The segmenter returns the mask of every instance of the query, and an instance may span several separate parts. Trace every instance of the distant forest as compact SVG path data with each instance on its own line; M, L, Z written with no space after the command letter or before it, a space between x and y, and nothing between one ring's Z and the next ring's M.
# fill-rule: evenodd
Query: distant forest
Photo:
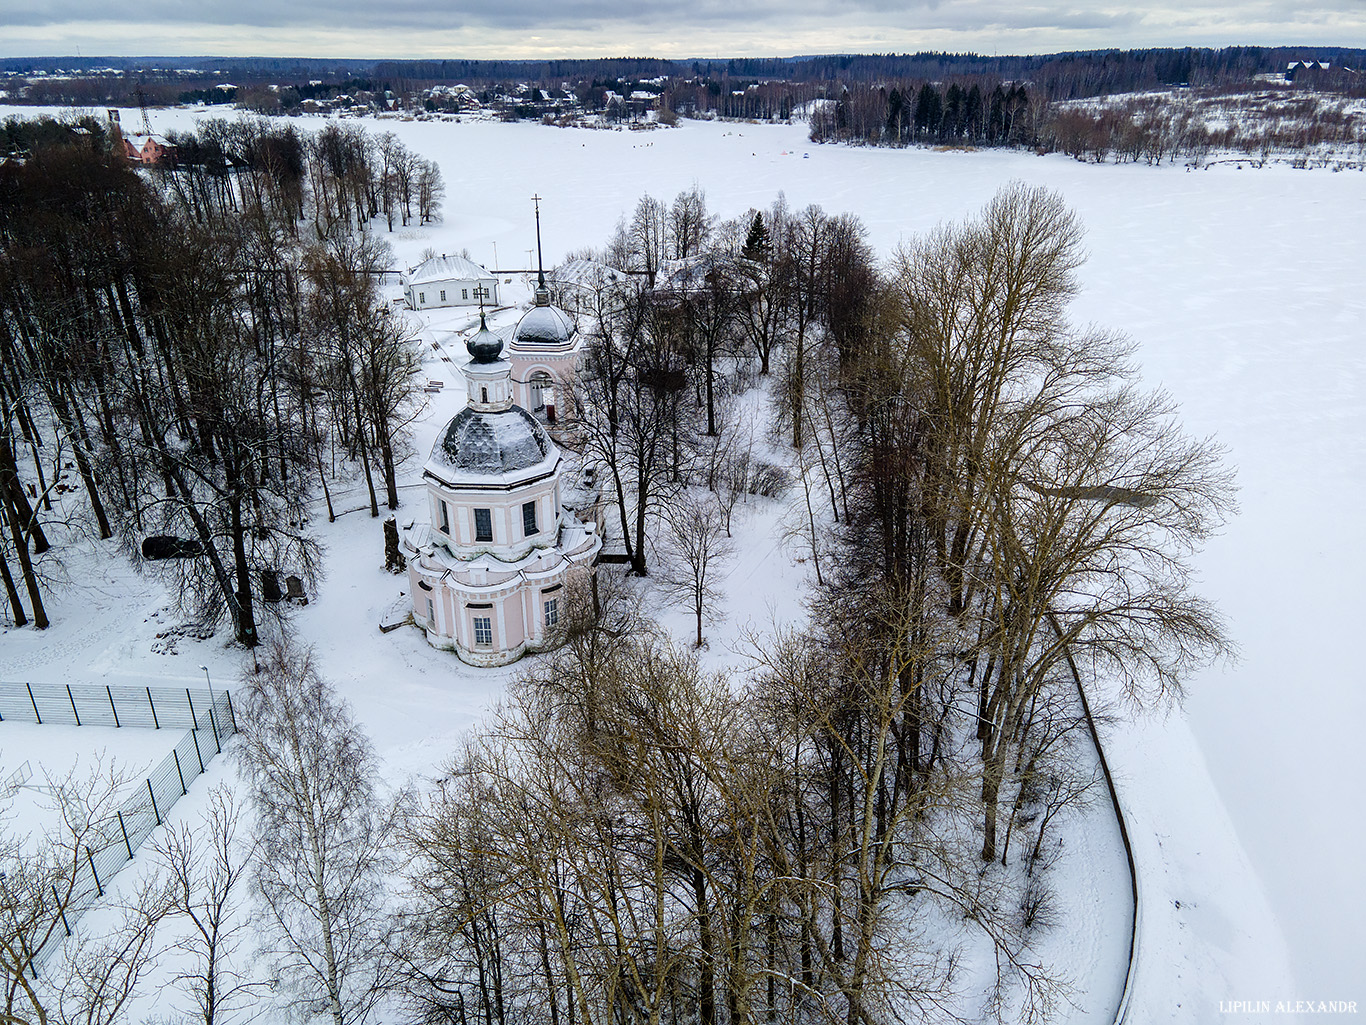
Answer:
M1263 164L1275 153L1307 166L1366 167L1366 117L1353 101L1366 96L1366 50L1324 47L1230 47L1091 51L1032 56L926 53L677 61L643 58L532 61L480 60L341 61L265 58L53 58L0 61L0 98L9 102L94 107L211 103L271 114L385 111L406 116L481 114L562 125L657 121L671 125L679 116L766 121L809 120L811 141L865 145L1005 146L1060 151L1084 160L1202 163L1220 153Z
M286 88L352 87L404 95L442 84L464 83L477 91L501 85L524 84L549 89L616 82L653 83L657 89L702 87L715 101L703 107L724 106L720 98L756 85L774 87L786 110L817 97L835 97L841 87L956 82L963 86L1025 85L1043 100L1061 101L1180 86L1211 88L1241 85L1264 75L1282 73L1296 61L1327 63L1345 77L1334 85L1361 96L1366 86L1355 72L1366 65L1366 50L1335 47L1230 47L1082 51L1040 55L995 56L933 52L902 55L836 55L679 61L644 58L517 60L392 60L375 62L293 58L65 57L0 59L0 75L9 79L10 102L55 103L158 103L191 102L181 95L230 83L269 106L266 86L277 99Z

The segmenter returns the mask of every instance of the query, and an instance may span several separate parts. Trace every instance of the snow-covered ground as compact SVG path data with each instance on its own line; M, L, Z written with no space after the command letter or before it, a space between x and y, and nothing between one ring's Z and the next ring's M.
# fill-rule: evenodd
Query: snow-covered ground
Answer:
M0 723L0 816L6 828L21 836L38 837L46 830L62 827L59 788L67 780L84 783L95 772L110 784L108 792L117 795L112 803L116 805L144 783L147 772L167 757L186 731L174 729L165 730L43 724L7 721Z
M1098 166L1009 152L942 152L812 146L801 127L683 122L679 129L644 133L564 130L525 124L411 122L371 121L441 163L447 186L444 224L393 232L399 265L413 265L423 249L470 253L481 262L522 267L536 243L530 196L541 195L547 264L585 244L598 244L645 190L666 200L696 182L722 217L768 205L781 189L794 208L811 202L860 215L884 258L903 239L977 211L1006 181L1017 179L1058 189L1088 227L1090 253L1074 315L1132 335L1146 382L1170 390L1191 433L1217 435L1240 474L1242 512L1198 560L1202 590L1224 609L1242 657L1191 679L1185 710L1115 726L1107 737L1144 875L1143 946L1132 1021L1215 1020L1221 1000L1355 1000L1366 1009L1366 950L1359 919L1366 900L1360 854L1366 834L1360 790L1366 763L1353 733L1366 716L1356 644L1366 552L1356 533L1366 495L1366 409L1362 386L1366 329L1366 173L1319 170ZM471 670L404 629L380 638L375 624L402 584L383 573L380 527L361 511L319 528L330 549L328 580L298 622L371 733L392 774L429 772L496 695L507 673ZM48 637L13 631L0 635L0 678L198 682L205 662L218 682L234 676L238 657L215 641L157 641L165 595L130 571L75 554L70 567L100 566L95 608L58 596ZM729 620L711 632L714 656L746 621L796 615L801 571L780 548L751 544L733 563ZM457 367L429 348L429 375L447 381L418 430L420 456L459 402ZM449 334L467 315L441 314L436 337L457 360L464 354ZM189 110L152 113L156 130L188 125L198 114ZM421 456L406 465L406 483L416 484ZM357 494L336 500L339 509L362 505Z

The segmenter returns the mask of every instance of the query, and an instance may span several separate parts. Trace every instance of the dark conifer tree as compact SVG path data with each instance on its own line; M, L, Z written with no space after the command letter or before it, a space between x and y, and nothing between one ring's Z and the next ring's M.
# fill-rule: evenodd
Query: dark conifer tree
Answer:
M756 211L750 226L742 252L744 258L759 262L766 262L771 252L771 241L761 212Z

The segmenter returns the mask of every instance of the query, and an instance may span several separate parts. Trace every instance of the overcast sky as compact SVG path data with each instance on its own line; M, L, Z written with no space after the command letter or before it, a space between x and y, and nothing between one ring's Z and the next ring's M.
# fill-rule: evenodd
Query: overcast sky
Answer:
M465 0L457 5L424 0L55 0L0 0L0 56L77 55L244 55L376 58L439 57L657 56L662 57L781 55L840 52L911 52L924 49L1010 53L1036 53L1108 47L1311 44L1366 47L1366 0L1258 0L1234 5L1211 0L1140 0L1092 5L1002 0L639 0L631 5L609 0Z

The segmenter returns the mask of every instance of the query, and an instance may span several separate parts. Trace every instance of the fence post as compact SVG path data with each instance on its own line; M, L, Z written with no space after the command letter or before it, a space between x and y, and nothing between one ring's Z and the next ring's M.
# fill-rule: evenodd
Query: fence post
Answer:
M187 686L186 691L187 701L192 718L192 729L198 729L197 716L194 707L190 690Z
M42 725L42 721L32 690L31 684L26 683L26 686L38 725Z
M116 812L130 861L133 857L133 853L121 809Z
M154 812L154 817L158 826L162 824L155 798L155 795L150 778L146 781Z
M225 693L233 733L239 732L235 719L235 711L232 704L230 693Z
M221 744L213 706L211 703L209 711L210 724L215 738L217 753L221 754Z
M56 902L58 906L60 915L64 926L67 937L70 937L72 933L66 917L65 908L54 884L51 888ZM34 968L34 977L37 978L36 968Z
M154 722L154 728L159 729L160 727L154 703L150 691L150 687L146 687L146 692L148 699L150 708Z
M199 763L201 775L205 771L204 764L197 738L197 729L191 731L191 735L194 745Z
M81 725L79 714L71 690L69 683L65 688L73 711L77 727Z
M173 748L173 755L182 787L182 795L186 796L188 792L180 762L178 756L178 751Z
M88 845L86 848L89 867L97 885L97 897L103 897L102 885L94 865L92 851Z
M107 685L106 690L111 708L115 721L116 728L122 727L119 719L116 706L112 695L112 691L111 687Z

